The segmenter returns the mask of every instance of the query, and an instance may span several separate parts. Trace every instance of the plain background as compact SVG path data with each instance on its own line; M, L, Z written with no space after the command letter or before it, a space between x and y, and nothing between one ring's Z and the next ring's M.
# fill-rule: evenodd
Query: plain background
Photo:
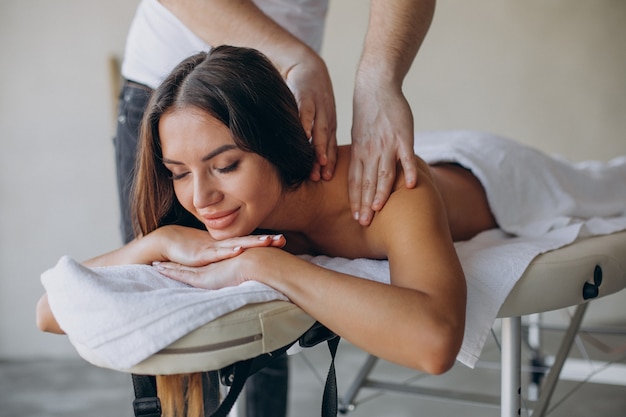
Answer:
M77 356L66 338L39 333L35 326L35 305L43 290L38 277L64 254L81 260L115 248L121 243L113 158L114 96L109 58L123 56L124 40L138 0L110 0L104 3L90 0L0 0L0 359L10 360ZM574 160L593 159L607 160L626 151L626 2L619 0L439 0L433 25L405 83L405 91L415 113L415 129L479 129L498 133ZM328 62L337 98L340 144L349 142L353 77L367 23L369 2L362 0L331 0L323 55ZM596 320L625 323L624 292L604 300L591 313Z

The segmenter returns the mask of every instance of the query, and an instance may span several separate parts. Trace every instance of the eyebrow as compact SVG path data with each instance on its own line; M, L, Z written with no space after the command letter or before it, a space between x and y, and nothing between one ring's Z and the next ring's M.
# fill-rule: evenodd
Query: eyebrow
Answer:
M228 145L223 145L217 148L206 155L202 159L203 163L215 157L216 156L229 150L235 149L238 147L233 144L226 144ZM162 162L166 164L179 165L183 165L183 163L166 158L162 158Z

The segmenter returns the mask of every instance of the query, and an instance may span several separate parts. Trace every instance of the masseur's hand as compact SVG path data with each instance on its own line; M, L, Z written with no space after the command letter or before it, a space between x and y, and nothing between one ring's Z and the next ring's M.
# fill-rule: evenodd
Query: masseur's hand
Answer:
M293 257L285 252L270 248L258 248L243 251L234 258L226 259L203 266L187 266L172 262L160 262L154 265L161 274L167 277L194 287L214 290L230 286L236 286L246 281L255 280L261 275L275 273L277 269L277 260L279 256L286 256ZM283 235L278 235L277 243L282 245L286 243Z
M332 178L334 171L337 155L337 146L336 131L337 127L334 94L330 77L326 66L322 59L311 50L306 50L301 57L296 57L292 64L285 70L281 71L298 104L300 118L307 135L310 139L315 149L317 158L310 177L313 181L317 181L321 178L328 180Z
M222 240L220 241L213 239L207 231L176 225L168 225L160 228L148 235L150 239L157 240L160 251L160 259L187 266L202 266L240 255L247 248L271 246L280 247L284 246L285 240L282 235L253 235Z
M392 86L381 86L373 90L374 80L362 81L356 83L353 104L352 153L348 177L351 208L354 217L362 226L367 226L371 223L375 211L381 210L389 197L396 178L396 162L400 160L405 176L405 183L408 188L413 188L417 181L417 167L413 147L414 139L412 114L409 105L400 88Z

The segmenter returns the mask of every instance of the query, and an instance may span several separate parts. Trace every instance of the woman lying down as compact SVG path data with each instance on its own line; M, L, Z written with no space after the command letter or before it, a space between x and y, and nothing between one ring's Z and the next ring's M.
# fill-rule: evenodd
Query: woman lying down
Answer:
M292 302L340 336L372 354L401 365L434 374L442 374L452 366L463 339L466 305L466 283L453 243L497 226L516 234L526 225L544 227L548 218L622 215L625 207L605 203L601 193L624 193L624 188L610 190L612 178L619 175L624 185L626 173L622 166L602 167L608 176L587 175L583 203L557 200L538 205L530 215L523 209L531 199L551 190L530 178L550 158L501 138L477 134L425 135L416 142L424 141L427 150L456 145L484 152L494 172L473 167L471 161L442 161L429 165L418 157L420 169L417 186L409 190L399 169L394 189L383 208L377 213L369 227L361 227L352 215L348 198L347 171L351 147L340 146L334 179L317 182L308 180L316 155L300 123L296 102L281 77L268 60L255 50L224 46L189 58L180 64L153 95L144 120L137 171L134 208L139 238L121 248L83 263L88 267L133 264L154 265L163 275L195 287L217 289L255 279L285 294ZM392 285L382 284L320 267L295 256L299 254L326 255L334 257L388 259ZM63 334L43 295L37 308L39 329ZM522 157L527 170L518 171L519 163L508 163ZM265 237L250 236L258 230L273 231ZM488 196L484 189L497 190ZM401 338L402 343L388 343Z

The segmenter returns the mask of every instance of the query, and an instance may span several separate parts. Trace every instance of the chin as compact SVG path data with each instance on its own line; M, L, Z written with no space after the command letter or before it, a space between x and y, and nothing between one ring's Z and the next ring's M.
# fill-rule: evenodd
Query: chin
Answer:
M212 238L219 241L227 240L227 239L246 236L252 234L253 230L249 231L244 230L237 228L230 228L226 229L221 229L217 230L213 229L207 229Z
M212 238L218 241L222 241L228 239L242 236L238 234L231 231L221 230L213 230L209 229L208 231Z

